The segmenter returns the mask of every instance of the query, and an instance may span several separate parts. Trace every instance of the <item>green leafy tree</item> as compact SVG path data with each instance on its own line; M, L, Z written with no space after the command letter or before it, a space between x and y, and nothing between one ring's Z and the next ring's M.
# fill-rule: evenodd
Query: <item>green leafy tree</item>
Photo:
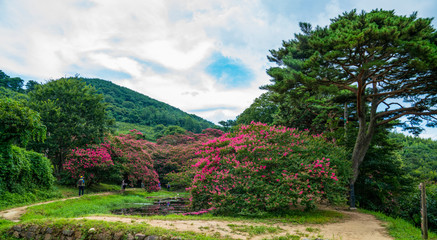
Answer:
M52 173L52 166L49 160L42 155L31 151L27 151L19 146L26 146L30 140L44 141L46 134L46 127L41 123L39 114L15 100L5 98L0 100L0 202L5 199L6 192L13 193L23 193L26 191L38 188L49 188L53 185L54 179Z
M24 146L31 140L36 140L43 141L46 136L46 127L41 123L39 114L31 109L25 106L21 103L17 101L7 98L3 99L0 99L0 145L12 145L12 144Z
M40 113L42 121L47 127L47 140L43 143L33 143L32 146L36 151L45 152L52 161L55 168L55 173L59 174L62 169L62 164L64 163L69 150L78 147L83 147L87 144L91 144L100 142L108 128L112 124L112 120L108 118L103 101L103 96L96 93L95 89L84 82L76 78L62 78L58 80L52 80L42 85L36 87L34 91L29 92L30 99L29 103L32 108Z
M371 143L376 127L399 120L403 117L407 117L405 128L416 133L421 132L420 123L426 121L428 126L436 126L437 80L437 58L436 31L431 24L432 19L426 18L417 18L416 12L410 16L396 16L393 11L375 10L368 13L364 11L358 14L355 9L332 19L329 27L317 27L313 29L309 23L300 23L303 34L297 34L294 39L283 43L283 47L278 50L272 50L269 59L280 66L269 68L268 73L272 78L272 84L264 87L280 95L286 95L297 90L302 92L311 91L321 91L325 92L342 90L350 92L355 97L354 110L358 124L358 130L352 154L352 165L353 175L350 182L351 186L351 206L354 207L353 189L359 173L359 167L363 161Z
M278 111L278 104L271 99L271 92L266 92L268 93L263 93L260 97L256 98L253 103L238 116L237 115L236 124L249 124L253 121L254 122L260 122L269 124L273 124L275 115Z
M35 89L36 87L37 86L41 84L39 83L38 82L33 80L29 80L26 84L25 87L26 85L26 92L29 92Z
M234 120L228 120L224 121L220 121L218 122L221 126L222 124L222 130L226 132L229 132L233 126L236 126L236 121Z
M12 78L7 75L2 71L0 69L0 87L2 87L10 89L17 92L23 92L22 86L23 87L24 80L18 77Z

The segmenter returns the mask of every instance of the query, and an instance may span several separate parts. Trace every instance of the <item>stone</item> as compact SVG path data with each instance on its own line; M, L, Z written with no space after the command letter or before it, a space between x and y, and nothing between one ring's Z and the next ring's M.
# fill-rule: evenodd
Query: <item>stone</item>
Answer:
M19 238L20 237L20 233L16 231L14 231L12 236L16 238Z
M63 235L68 236L69 236L69 237L73 235L74 232L71 230L65 229L62 231Z
M114 240L122 240L124 237L124 233L120 232L118 232L114 234L113 239Z
M146 236L143 234L138 233L136 234L135 235L135 239L138 240L144 240Z
M52 239L52 235L48 233L47 232L44 236L44 240L51 240Z
M49 234L53 233L53 229L49 227L48 226L45 232Z
M27 232L26 237L26 239L34 239L35 237L35 233L33 232Z
M38 229L38 228L39 227L34 225L30 227L26 230L29 232L31 232L36 233Z
M22 226L20 225L16 225L11 228L15 231L21 232L22 230Z
M127 236L127 240L134 240L134 236L132 234L128 234Z
M82 233L79 231L75 231L74 234L74 238L76 239L80 239L82 237Z
M146 238L144 239L147 240L159 240L160 239L159 236L158 236L153 235L149 236Z

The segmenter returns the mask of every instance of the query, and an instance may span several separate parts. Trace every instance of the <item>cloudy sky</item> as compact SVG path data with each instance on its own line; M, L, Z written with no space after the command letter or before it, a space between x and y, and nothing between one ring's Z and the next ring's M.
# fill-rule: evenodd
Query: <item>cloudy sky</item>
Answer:
M252 103L262 92L259 87L270 82L265 72L269 65L266 56L269 50L279 48L282 41L293 38L293 34L299 32L298 23L305 22L322 26L329 24L328 20L354 8L367 11L377 8L390 10L394 9L397 14L408 15L417 10L419 17L435 17L437 10L437 1L432 0L252 0L72 0L0 0L0 69L10 76L41 81L79 74L84 77L95 77L108 80L207 119L216 123L221 120L233 119ZM428 130L423 136L436 138L437 133Z

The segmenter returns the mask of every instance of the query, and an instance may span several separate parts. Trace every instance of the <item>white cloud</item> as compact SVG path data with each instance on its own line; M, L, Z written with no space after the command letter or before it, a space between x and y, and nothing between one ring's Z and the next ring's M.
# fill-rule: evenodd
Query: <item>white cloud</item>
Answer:
M267 84L269 79L265 72L270 65L267 61L268 50L280 47L283 40L292 39L294 33L299 32L298 21L307 21L315 25L329 25L329 19L353 8L370 10L379 7L389 9L395 8L398 14L409 14L417 9L420 16L429 16L436 13L436 4L433 0L413 1L378 0L360 1L331 0L327 1L312 1L312 6L302 0L253 1L217 0L210 1L198 0L131 0L127 1L111 0L42 0L36 4L31 0L16 0L12 1L0 1L0 67L5 73L11 72L42 80L61 77L65 75L78 73L85 77L100 77L95 74L104 69L126 73L132 78L117 79L105 78L189 112L193 112L215 122L234 118L250 105L262 92L258 87ZM226 57L237 60L253 73L253 78L245 88L227 89L204 70L211 63L213 54L217 52ZM211 109L207 111L197 111L200 109Z

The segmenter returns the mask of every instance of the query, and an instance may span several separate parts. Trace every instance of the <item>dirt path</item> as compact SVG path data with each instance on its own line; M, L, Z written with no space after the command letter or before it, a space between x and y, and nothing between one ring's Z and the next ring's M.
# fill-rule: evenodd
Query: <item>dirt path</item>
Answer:
M287 234L300 236L303 238L318 238L336 240L392 240L383 226L381 221L377 220L374 216L357 212L347 211L339 211L345 214L345 221L320 225L315 224L297 225L288 223L268 224L241 222L215 221L191 220L158 220L131 218L126 217L92 216L78 219L87 219L129 223L146 223L152 226L157 227L180 231L193 231L199 233L204 233L208 235L214 235L227 236L236 239L244 239L259 240L276 236L283 236ZM252 236L245 232L232 230L229 224L239 225L254 226L279 227L281 230L277 233Z
M20 221L20 217L25 213L27 208L30 207L60 201L64 201L70 199L75 199L80 197L71 197L69 198L60 199L44 202L36 203L34 204L21 207L9 209L2 211L0 211L0 218L3 218L14 222L18 222ZM111 192L106 192L105 193L91 194L88 195L105 195L114 194Z

